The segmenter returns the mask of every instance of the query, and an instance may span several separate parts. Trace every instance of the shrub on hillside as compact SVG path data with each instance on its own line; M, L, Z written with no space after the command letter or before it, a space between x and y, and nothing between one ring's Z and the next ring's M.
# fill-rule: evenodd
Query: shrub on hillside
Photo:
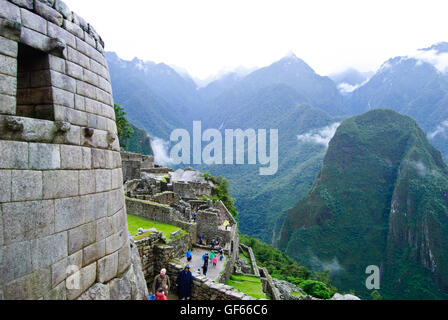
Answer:
M300 285L303 290L308 294L314 297L320 298L321 299L330 299L331 297L329 288L322 282L314 280L304 280Z

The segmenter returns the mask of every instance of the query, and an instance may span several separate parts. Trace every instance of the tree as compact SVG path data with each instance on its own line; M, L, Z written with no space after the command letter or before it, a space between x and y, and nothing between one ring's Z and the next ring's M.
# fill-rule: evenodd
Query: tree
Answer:
M380 293L376 290L374 290L373 292L372 290L371 296L373 299L374 300L382 300L382 297Z
M117 130L118 136L122 147L126 147L124 145L126 140L131 138L134 132L129 121L126 118L126 113L123 108L119 105L118 104L114 104L114 108L116 120Z

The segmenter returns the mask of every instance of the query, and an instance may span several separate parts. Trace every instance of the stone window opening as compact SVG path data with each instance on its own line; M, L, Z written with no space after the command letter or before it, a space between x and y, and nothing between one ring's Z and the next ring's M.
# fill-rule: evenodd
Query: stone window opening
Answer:
M51 76L49 64L49 57L48 53L38 50L24 44L19 43L18 51L17 66L17 103L16 114L17 116L54 121L54 109L52 95L51 80Z

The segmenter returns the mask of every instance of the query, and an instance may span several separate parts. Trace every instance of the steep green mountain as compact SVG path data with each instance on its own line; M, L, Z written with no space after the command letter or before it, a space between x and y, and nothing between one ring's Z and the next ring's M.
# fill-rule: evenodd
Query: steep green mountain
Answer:
M367 275L364 270L370 265L377 265L381 271L381 285L380 294L387 299L427 299L448 298L448 250L446 246L448 239L448 168L442 159L440 152L429 143L425 134L413 119L390 110L378 109L344 121L331 141L323 163L323 167L308 194L289 211L284 223L279 246L284 252L312 270L331 269L334 286L342 290L354 289L357 295L368 298L370 293L365 286Z
M128 152L133 152L148 155L153 155L153 151L151 147L151 140L146 131L135 126L135 125L131 124L132 129L133 133L131 138L120 141L120 145Z

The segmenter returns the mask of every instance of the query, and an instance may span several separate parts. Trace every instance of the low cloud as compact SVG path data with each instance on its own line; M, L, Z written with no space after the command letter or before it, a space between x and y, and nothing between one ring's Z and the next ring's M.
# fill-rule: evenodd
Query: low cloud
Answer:
M316 130L313 130L307 133L300 135L297 136L297 137L299 141L304 143L319 144L328 147L329 143L334 136L336 132L336 131L340 125L340 123L334 123L330 125Z
M168 165L172 163L172 159L169 156L169 142L164 140L160 138L154 137L156 138L151 138L151 146L154 153L154 160L156 164L163 165Z
M331 273L334 273L342 271L345 269L339 264L337 257L335 257L331 260L327 261L320 260L317 256L313 255L311 258L311 263L315 266L323 271L330 270Z
M428 134L428 136L430 139L434 139L437 135L444 133L445 133L448 128L448 120L446 120L437 126L436 130Z
M420 63L424 62L428 63L434 66L439 72L444 73L448 73L448 53L444 52L440 53L436 50L432 49L434 50L418 50L410 55L408 56L417 60L418 60L418 64L422 64Z
M436 170L431 170L427 168L423 162L419 161L409 161L409 164L416 170L418 175L422 177L428 176L438 176L438 174Z
M366 84L368 81L369 83L370 78L367 79L361 83L356 85L352 85L344 82L345 83L340 83L338 86L339 91L343 94L345 94L352 93L352 92Z
M420 161L411 161L410 164L413 168L417 170L417 173L421 176L426 176L428 174L428 170L426 166Z

